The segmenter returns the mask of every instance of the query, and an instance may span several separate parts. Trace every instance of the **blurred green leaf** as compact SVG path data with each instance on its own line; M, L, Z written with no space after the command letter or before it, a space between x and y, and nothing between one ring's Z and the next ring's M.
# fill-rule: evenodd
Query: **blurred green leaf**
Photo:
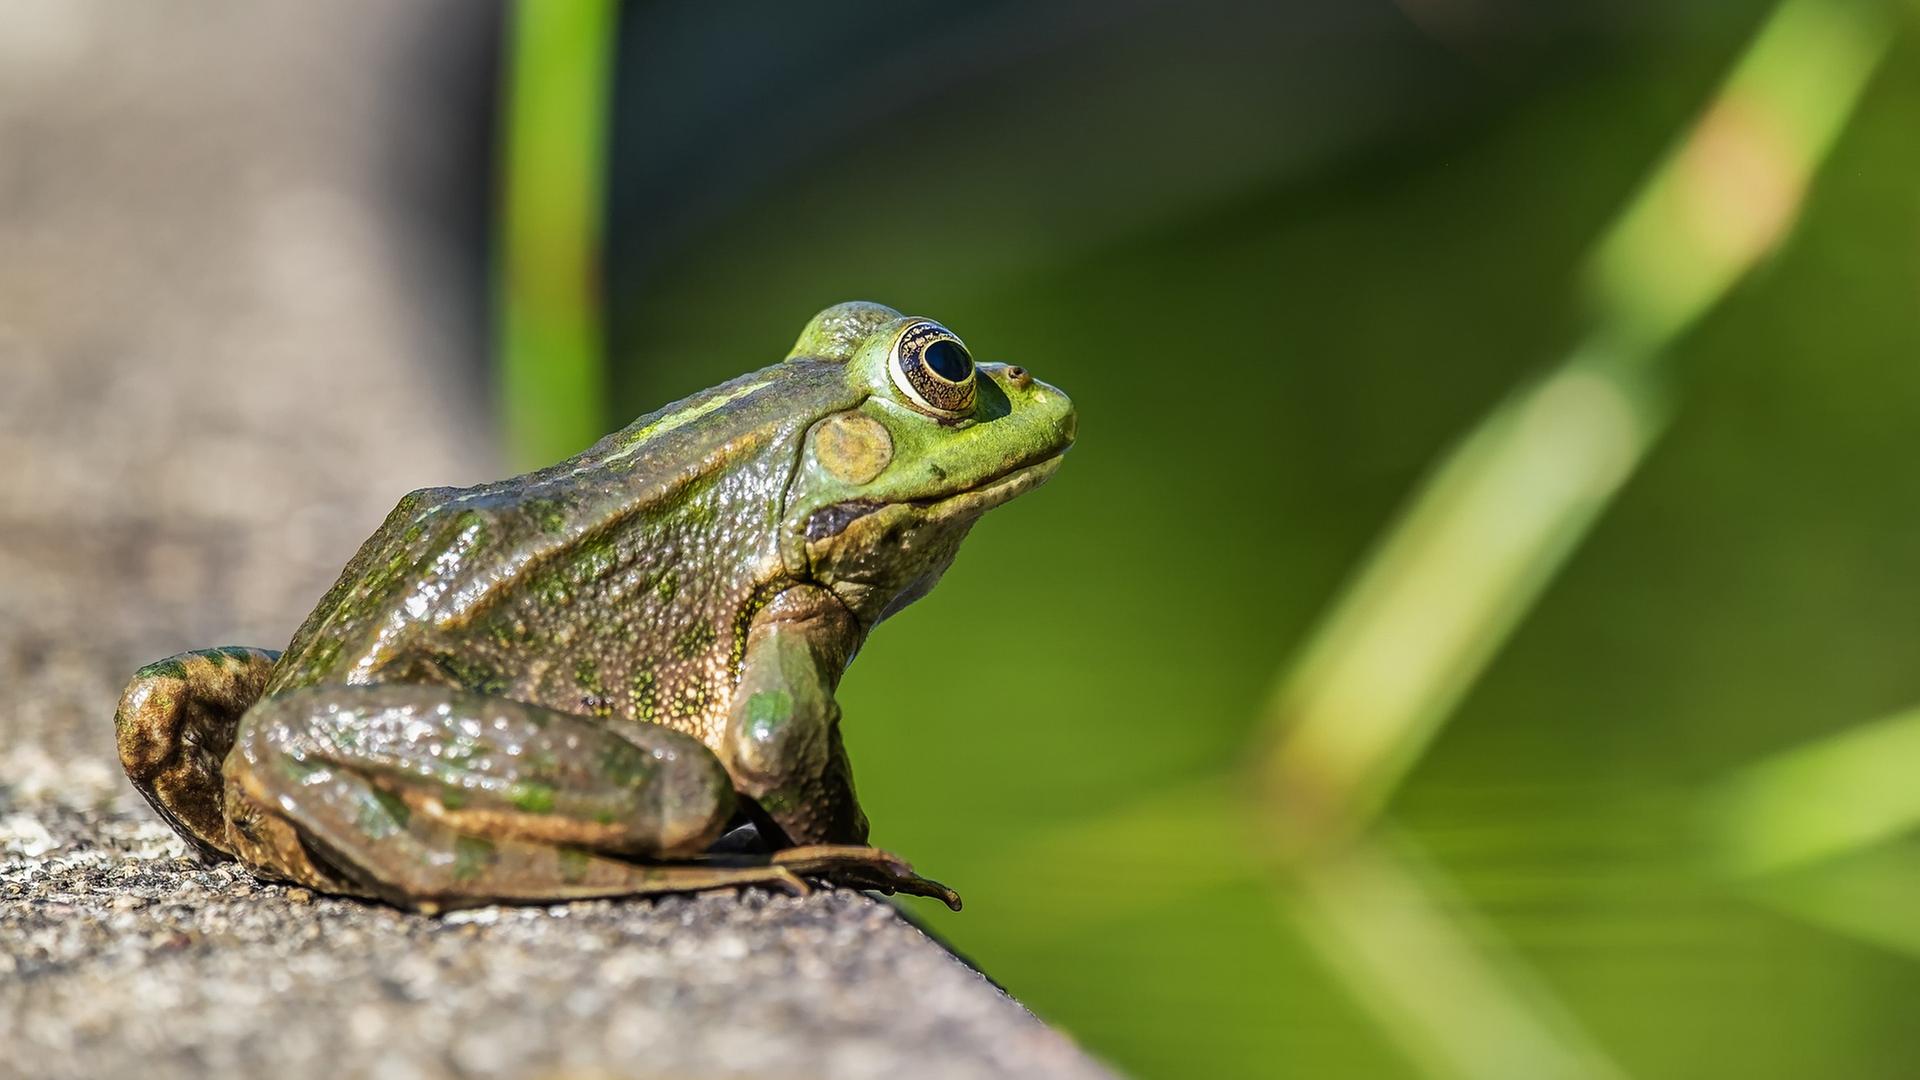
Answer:
M1914 782L1915 767L1920 766L1920 710L1913 710L1784 752L1742 770L1710 797L1709 821L1718 856L1728 871L1740 876L1756 876L1794 869L1893 839L1920 826L1920 785Z

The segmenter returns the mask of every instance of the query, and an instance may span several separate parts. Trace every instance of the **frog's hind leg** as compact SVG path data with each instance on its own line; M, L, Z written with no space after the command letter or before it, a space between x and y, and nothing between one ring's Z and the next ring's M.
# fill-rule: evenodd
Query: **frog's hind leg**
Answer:
M271 874L325 888L371 895L405 906L431 911L494 901L532 901L692 890L750 883L804 890L797 875L765 858L646 864L622 856L689 857L709 845L734 811L731 783L716 758L692 737L648 725L622 735L584 718L515 701L424 685L320 687L270 698L249 715L228 765L228 811L245 860Z
M187 652L140 668L123 694L115 718L119 756L135 788L176 831L209 858L232 857L222 805L222 763L233 743L241 716L260 697L278 653L239 646Z
M756 885L802 894L808 891L802 878L764 858L648 864L573 846L455 828L431 812L420 812L386 789L350 771L326 771L303 780L302 826L267 811L255 834L261 844L246 851L247 861L272 875L330 892L369 897L428 914L498 902L546 902L678 892Z

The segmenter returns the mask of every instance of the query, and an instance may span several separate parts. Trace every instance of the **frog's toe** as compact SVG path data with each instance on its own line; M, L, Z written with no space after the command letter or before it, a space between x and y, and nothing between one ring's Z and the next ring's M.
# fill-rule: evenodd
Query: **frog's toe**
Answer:
M908 862L893 853L878 848L855 845L823 845L800 846L783 850L772 856L774 865L788 868L798 875L819 877L846 887L923 896L939 900L954 911L962 910L962 900L957 891L939 882L916 873Z

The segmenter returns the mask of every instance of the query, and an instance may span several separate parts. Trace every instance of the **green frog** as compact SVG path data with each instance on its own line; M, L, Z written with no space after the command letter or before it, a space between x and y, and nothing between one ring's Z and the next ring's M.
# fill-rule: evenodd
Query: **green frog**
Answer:
M836 684L872 628L933 587L981 514L1047 481L1076 437L1076 412L1067 396L1016 366L975 362L963 342L940 323L867 302L832 306L808 322L787 359L652 412L560 464L496 483L408 493L360 549L283 652L233 647L194 651L141 668L123 695L116 718L119 755L136 788L181 835L210 859L237 859L262 876L429 912L490 902L543 901L758 885L805 892L805 879L937 897L958 910L958 894L872 846L841 736ZM927 659L927 691L967 686L962 652Z

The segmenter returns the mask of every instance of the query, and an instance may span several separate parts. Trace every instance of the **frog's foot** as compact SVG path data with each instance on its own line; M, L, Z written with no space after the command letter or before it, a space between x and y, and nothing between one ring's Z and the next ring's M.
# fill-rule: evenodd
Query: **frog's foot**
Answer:
M232 745L241 716L259 698L278 653L254 648L226 647L184 653L140 668L123 694L115 718L119 757L136 789L173 828L206 856L222 859L232 857L223 810L221 765Z
M961 911L962 903L959 894L948 886L915 873L910 864L896 855L878 848L855 845L817 844L782 849L772 855L772 864L802 876L821 877L840 885L892 894L896 892L929 897L942 901L953 911Z
M328 889L368 895L427 911L497 901L534 901L681 891L754 884L803 892L805 885L794 872L765 858L740 863L639 863L627 857L680 858L705 849L733 813L732 785L718 761L697 739L652 725L626 737L587 719L514 701L423 685L321 687L267 698L254 708L242 726L227 768L229 829L239 856L268 874Z

